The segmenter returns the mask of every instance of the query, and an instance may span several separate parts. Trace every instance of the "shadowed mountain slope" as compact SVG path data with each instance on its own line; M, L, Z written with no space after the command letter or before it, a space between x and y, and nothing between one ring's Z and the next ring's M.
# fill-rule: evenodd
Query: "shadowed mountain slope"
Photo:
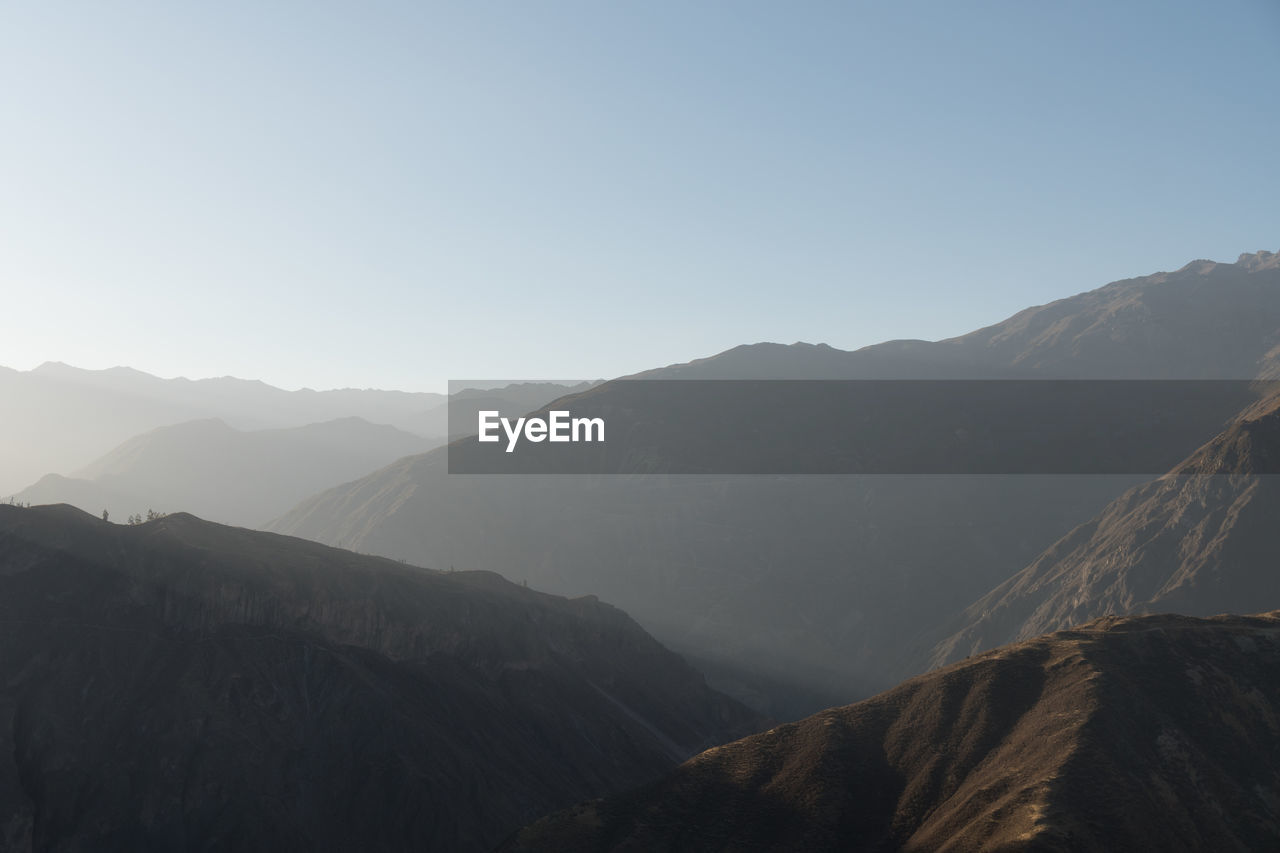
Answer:
M950 635L932 650L928 664L939 665L996 645L1075 625L1104 615L1169 611L1198 615L1241 611L1280 604L1280 573L1276 572L1280 538L1280 399L1274 398L1251 407L1238 420L1162 478L1130 490L1046 550L1039 558L967 608L949 628Z
M486 573L437 573L284 537L219 526L183 514L136 526L110 525L67 506L23 508L0 506L0 828L9 850L161 849L314 850L486 850L521 823L560 805L643 782L698 750L757 728L759 718L705 686L702 677L617 610L592 599L567 600L529 591Z
M1031 560L1040 550L1136 481L1131 477L667 477L449 476L443 452L399 460L386 469L306 502L268 529L287 530L336 545L419 562L495 571L563 595L597 594L606 600L626 602L629 613L673 649L716 670L716 686L778 718L798 718L820 708L865 697L902 679L905 655L921 626L936 624Z
M1003 648L921 677L865 702L832 710L702 753L653 785L557 813L526 828L500 848L505 853L603 853L607 851L972 851L1180 851L1276 849L1280 835L1280 612L1265 616L1198 619L1170 616L1107 620Z

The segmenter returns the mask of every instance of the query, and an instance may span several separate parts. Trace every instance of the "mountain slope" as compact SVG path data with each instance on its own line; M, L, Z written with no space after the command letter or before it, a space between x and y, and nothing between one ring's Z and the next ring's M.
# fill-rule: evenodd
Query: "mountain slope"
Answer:
M653 785L561 812L529 826L501 848L505 853L628 851L815 851L1000 851L1262 850L1280 845L1280 647L1279 613L1201 620L1170 616L1109 620L1010 646L921 677L865 702L832 710L702 753Z
M701 748L753 730L758 718L706 687L700 676L618 610L591 599L566 600L522 589L487 573L436 573L283 537L224 527L181 514L138 526L111 525L67 507L0 508L0 827L7 849L172 849L195 845L248 850L484 850L527 819L556 806L644 781Z
M1280 420L1280 397L1261 402L1165 476L1124 493L1095 517L1056 542L1035 561L968 607L951 627L950 635L932 650L929 663L937 666L983 649L1112 614L1171 611L1197 615L1232 612L1280 603L1280 575L1275 571L1280 542Z
M935 626L1024 567L1048 546L1149 476L1129 477L625 477L449 476L443 451L399 461L363 479L315 496L268 526L276 531L417 562L490 569L564 595L595 592L624 607L664 642L717 668L722 686L780 716L802 715L822 706L807 698L795 705L778 683L823 692L829 704L861 698L920 670L919 632ZM893 342L851 353L810 345L740 347L713 358L643 373L644 378L820 378L1125 376L1152 378L1253 377L1270 369L1280 337L1280 267L1274 254L1260 253L1231 264L1193 263L1176 272L1119 282L1016 315L1004 322L946 342ZM1169 465L1218 433L1246 402L1243 398L1197 412L1198 428L1183 435L1157 429L1156 440L1169 442ZM755 427L785 430L790 415L762 398ZM910 455L932 432L908 429L895 433L900 453ZM656 411L653 418L675 435L699 430ZM607 400L620 383L607 383L572 401Z

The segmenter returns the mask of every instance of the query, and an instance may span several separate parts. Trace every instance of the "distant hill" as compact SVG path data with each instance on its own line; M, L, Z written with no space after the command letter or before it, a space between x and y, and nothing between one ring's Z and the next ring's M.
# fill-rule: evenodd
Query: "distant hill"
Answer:
M409 421L445 400L444 395L348 389L333 391L286 391L258 382L227 377L201 380L163 379L125 367L89 371L59 363L47 363L26 373L0 367L0 399L5 399L7 416L0 421L0 495L8 495L50 473L69 475L130 438L159 427L216 417L241 430L296 427L340 418L358 417L373 423L397 425Z
M358 389L284 391L259 381L226 377L197 380L160 378L126 367L86 370L51 361L25 373L0 366L0 399L4 399L6 416L0 420L0 496L8 496L48 474L71 475L123 442L157 428L198 420L217 419L240 431L291 428L354 417L430 439L432 446L443 442L449 430L445 394ZM485 392L524 412L566 392L570 386L553 383L516 384Z
M1064 628L1105 615L1169 611L1198 615L1240 611L1280 601L1280 574L1275 570L1280 538L1280 398L1261 402L1165 476L1129 491L1047 549L1035 561L968 607L949 629L954 632L932 650L929 664L938 665L1006 642Z
M1026 566L1044 549L1149 476L610 477L450 476L444 450L399 460L374 474L311 497L270 525L270 530L412 561L484 568L563 594L597 593L624 607L665 642L717 673L717 684L779 716L801 715L827 704L860 698L919 671L922 636ZM1003 322L945 342L896 341L849 353L822 346L761 344L736 348L711 358L646 372L642 378L1041 378L1250 379L1274 374L1280 343L1280 259L1263 251L1230 264L1195 261L1177 271L1122 281L1014 315ZM1215 435L1249 402L1242 397L1196 413L1195 429L1152 432L1176 461ZM785 430L788 415L763 398L751 428ZM932 435L924 427L895 433L901 454L910 454ZM620 383L606 383L574 399L576 406L617 397ZM662 411L652 419L673 435L705 436ZM801 449L821 457L821 446Z
M761 720L707 687L698 674L619 611L592 598L568 600L520 588L489 573L438 573L294 539L212 524L182 513L137 526L112 525L65 506L22 508L0 505L0 817L5 849L161 850L185 848L290 851L486 850L537 814L651 779L696 751L761 727Z
M183 378L164 379L125 366L91 371L57 362L48 362L27 373L31 378L160 401L208 412L242 429L259 429L290 426L357 416L375 423L395 425L443 401L444 394L425 392L409 392L350 388L318 391L310 389L287 391L257 380L223 377L194 380Z
M159 512L154 501L149 504L145 498L111 489L91 480L65 477L51 473L9 499L19 504L40 505L65 503L97 516L107 510L114 521L121 522L134 515L146 515L148 511Z
M629 793L579 805L536 822L499 848L506 853L604 853L608 851L904 851L983 850L1017 851L1268 850L1280 848L1280 679L1280 611L1263 616L1198 619L1170 616L1107 620L1000 649L910 681L884 694L704 752L655 783Z
M50 475L15 495L16 500L34 504L67 503L97 515L106 508L117 521L153 508L158 511L186 511L217 522L254 527L265 523L307 495L356 478L399 458L431 447L429 440L390 427L371 424L356 417L295 428L241 432L216 419L194 421L154 430L127 441L69 478Z

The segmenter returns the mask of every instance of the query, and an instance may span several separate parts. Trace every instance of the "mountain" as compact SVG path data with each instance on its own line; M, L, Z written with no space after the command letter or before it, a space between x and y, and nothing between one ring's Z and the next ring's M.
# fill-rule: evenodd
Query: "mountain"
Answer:
M239 850L485 850L539 813L650 780L700 749L758 729L762 720L706 686L703 678L619 611L592 598L569 600L531 591L487 573L429 571L280 536L224 527L181 513L136 526L112 525L65 506L0 508L0 825L5 849L86 850L234 849Z
M1261 401L1165 476L1124 493L1096 516L1053 544L1035 561L968 607L950 627L951 634L931 651L929 663L936 666L999 644L1074 625L1103 615L1168 611L1199 615L1239 611L1280 601L1280 577L1274 569L1280 547L1280 445L1280 396Z
M1127 478L1013 477L666 477L450 476L444 453L401 459L381 471L311 499L268 528L398 559L495 571L538 588L570 595L593 593L619 603L665 643L717 675L714 685L772 715L794 718L835 703L861 698L902 679L903 655L922 626L940 622L1033 559L1044 547L1135 481Z
M91 480L65 477L55 474L50 474L10 498L11 502L20 505L43 505L64 503L93 514L100 514L105 510L119 522L134 515L146 515L148 511L157 512L155 502L148 503L145 498L111 489Z
M423 428L431 430L431 435L443 435L446 429L450 440L476 433L477 413L482 410L493 410L510 417L518 417L567 395L579 394L598 385L599 381L571 383L534 382L511 383L497 388L458 387L460 382L450 382L452 391L447 401L423 414Z
M348 417L359 417L374 423L392 424L413 419L444 400L444 395L347 389L336 391L286 391L258 382L227 377L201 380L162 379L124 367L98 371L78 369L61 363L47 363L25 373L0 367L0 395L14 414L0 422L0 494L8 495L50 473L66 475L88 464L128 439L160 427L216 417L241 430L294 427Z
M104 370L86 370L51 361L27 372L0 367L0 398L6 402L8 416L0 420L0 495L8 496L50 472L68 476L127 440L155 429L191 421L217 419L240 431L293 428L352 417L392 427L431 440L432 446L444 442L449 429L445 394L358 389L284 391L261 382L227 377L197 380L163 379L123 366ZM504 402L498 408L527 410L565 393L573 386L555 383L518 383L484 392Z
M596 593L624 608L663 641L716 675L716 685L778 717L801 717L820 707L859 699L920 671L920 636L1033 561L1045 548L1164 467L1134 476L907 476L835 477L767 476L450 476L448 454L442 450L396 462L361 479L316 495L269 525L270 530L414 562L488 569L560 594ZM960 338L933 343L897 341L850 353L812 344L743 346L711 358L640 374L642 379L850 378L854 379L1127 377L1154 379L1250 379L1271 371L1280 341L1280 262L1265 251L1229 265L1195 261L1179 270L1120 282L1027 311ZM1228 395L1165 429L1154 412L1119 454L1153 441L1172 465L1220 431L1253 398ZM785 432L799 415L761 396L746 422L766 444L822 458L826 445L792 448ZM922 422L888 431L900 459L936 448L936 423ZM721 433L706 434L706 424L654 409L651 419L668 437L686 435L722 451ZM642 383L612 382L572 398L574 408L606 403L641 407L618 396ZM1006 441L1001 448L1034 450L1036 434ZM634 473L662 469L664 460L639 457Z
M907 682L885 694L706 751L651 785L561 811L526 828L499 848L506 853L603 853L607 851L963 851L1275 850L1280 844L1280 679L1280 611L1263 616L1199 619L1171 616L1100 620L1075 630L1022 642Z
M348 417L360 417L375 423L396 425L444 401L444 394L352 388L318 391L307 388L289 392L260 381L226 377L191 380L182 377L164 379L127 367L119 367L102 370L87 370L56 362L47 362L29 372L30 377L85 389L93 389L166 402L193 410L205 411L246 430L299 425Z
M6 417L0 419L0 495L7 496L51 472L68 472L84 465L126 439L155 427L208 416L207 411L176 401L140 395L61 380L34 371L22 372L0 367L0 398L6 402Z
M215 418L159 428L129 440L67 479L53 474L14 496L17 501L37 504L68 503L96 515L107 509L119 520L152 508L158 511L184 511L224 523L258 527L312 493L356 478L396 459L430 448L432 442L388 426L374 425L355 417L295 428L242 432Z
M637 374L643 378L758 379L877 379L1008 378L1023 377L1089 379L1244 379L1280 376L1280 252L1263 251L1241 255L1234 264L1195 259L1178 270L1112 282L1102 287L1021 311L1004 321L943 341L895 340L848 352L821 345L743 345L716 356Z

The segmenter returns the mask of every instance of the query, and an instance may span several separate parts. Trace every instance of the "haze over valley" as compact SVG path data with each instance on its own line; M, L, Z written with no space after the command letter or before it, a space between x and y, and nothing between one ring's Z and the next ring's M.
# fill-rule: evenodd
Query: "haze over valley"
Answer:
M451 432L449 421L479 406L522 412L582 386L552 383L509 383L496 388L458 390L454 396L358 390L286 392L257 382L229 378L197 382L158 379L127 368L92 372L50 363L28 373L0 372L9 399L30 414L1 428L9 433L8 447L24 450L0 466L0 482L19 482L28 475L27 487L10 492L14 501L41 504L65 502L97 515L106 510L118 518L176 507L219 522L259 527L315 492L356 478L396 460L446 443ZM70 469L67 460L80 460L110 436L140 430L84 464ZM242 426L263 423L287 425L264 429Z
M404 459L369 476L315 496L269 525L269 529L427 565L458 565L497 571L559 594L597 594L629 611L667 643L710 666L720 686L769 713L793 717L834 701L851 701L921 671L933 627L957 616L959 608L982 597L1127 490L1155 476L1090 476L662 477L450 476L447 453L440 451ZM1117 379L1246 379L1274 375L1280 312L1280 256L1262 251L1228 264L1195 261L1176 271L1123 281L1027 311L963 337L939 342L891 342L850 353L823 346L747 345L701 361L649 371L643 379L879 379L1027 377L1101 379L1104 352ZM1217 411L1197 411L1199 430L1155 429L1175 461L1214 438L1252 401L1249 394L1222 397ZM634 389L625 382L600 386L573 401L577 412L617 410ZM787 414L761 399L756 429L773 430L765 446L786 449ZM898 431L894 440L906 455L933 439L927 423ZM705 424L674 421L669 429L693 442L707 434ZM1201 330L1193 347L1183 342L1199 322L1231 332L1216 337ZM1034 449L1042 436L1031 432L1021 439ZM1084 611L1086 619L1120 610Z
M1136 410L1118 439L1180 459L1166 474L671 475L650 455L637 470L575 476L450 473L476 441L466 430L482 410L544 413L560 407L609 419L635 409L670 434L673 451L716 428L627 378L600 384L527 383L456 391L450 400L370 391L312 395L232 379L210 385L52 366L9 380L59 401L49 412L85 410L149 388L153 419L209 407L244 418L260 394L269 418L339 417L301 426L244 430L219 417L184 421L143 431L67 477L47 474L5 505L0 548L14 613L7 694L15 762L3 803L17 845L130 844L188 834L239 847L342 849L357 837L383 850L411 844L486 850L528 823L503 849L595 850L671 844L643 826L699 827L704 839L772 839L773 848L840 846L852 834L893 850L962 837L967 845L1101 842L1080 824L1081 793L1041 796L1045 781L1017 776L1021 750L1045 750L1044 773L1080 749L1116 749L1083 735L1090 725L1125 726L1122 701L1094 693L1090 678L1127 679L1128 652L1096 655L1071 637L1136 637L1165 666L1218 672L1221 640L1176 641L1187 622L1118 622L1114 618L1149 613L1248 613L1279 597L1269 496L1280 456L1274 378L1280 343L1280 256L1266 251L1115 283L1039 307L953 340L891 342L848 353L825 345L757 344L639 374L644 381L737 380L761 446L784 458L814 451L787 443L793 408L771 406L769 380L945 381L911 388L956 408L973 381L1090 380L1107 396L1114 381L1214 380L1222 390L1185 408ZM1277 783L1225 758L1210 773L1242 816L1191 822L1184 837L1263 839L1277 823L1273 800L1243 801ZM848 790L828 789L805 774L883 747L905 791L846 807L879 772L864 766ZM1201 692L1175 707L1187 715L1133 762L1169 775L1172 748L1202 757L1200 721L1217 712ZM139 781L114 793L90 781L29 788L73 741L83 780L118 764ZM905 420L878 451L908 458L937 444L933 423ZM175 800L161 793L176 759L187 785L215 786L240 773L242 792ZM955 722L882 719L876 708L929 707L960 690ZM121 760L97 734L117 730L144 707L150 735ZM1171 776L1126 806L1133 819L1160 822L1161 797L1190 797ZM1038 743L1040 704L1079 708L1081 725ZM1271 648L1268 620L1230 626L1227 647ZM714 751L672 770L698 750L817 712L817 716L723 748L742 753L725 766ZM730 776L743 766L784 799L763 809ZM286 816L252 817L252 797L298 796L304 797ZM923 780L934 749L962 774L940 790ZM231 725L253 744L252 775L233 742L203 758ZM1267 751L1266 729L1249 722L1229 750ZM1006 436L1002 453L1035 453L1046 432ZM672 784L705 805L645 799ZM436 426L435 439L361 416ZM1012 419L1036 396L993 397ZM1273 707L1262 668L1239 673ZM604 794L615 798L537 821L538 815ZM832 450L859 442L857 429L826 436ZM147 802L147 820L125 819L125 802ZM1010 785L994 804L966 792ZM65 429L62 447L88 447L89 437ZM380 752L397 755L398 771L375 770ZM1086 784L1122 784L1095 766ZM253 821L269 821L269 835L248 841ZM333 803L366 802L358 819ZM203 723L184 729L174 715L194 713ZM911 731L912 748L895 746L894 731ZM1091 624L1086 634L1030 639ZM1099 675L1064 675L1071 660ZM124 631L118 650L101 631ZM967 659L1008 642L1011 650Z
M0 12L0 394L0 852L599 853L868 850L877 853L1280 850L1280 218L1274 192L1280 9L1272 0L1033 3L412 3L47 4L16 0Z

